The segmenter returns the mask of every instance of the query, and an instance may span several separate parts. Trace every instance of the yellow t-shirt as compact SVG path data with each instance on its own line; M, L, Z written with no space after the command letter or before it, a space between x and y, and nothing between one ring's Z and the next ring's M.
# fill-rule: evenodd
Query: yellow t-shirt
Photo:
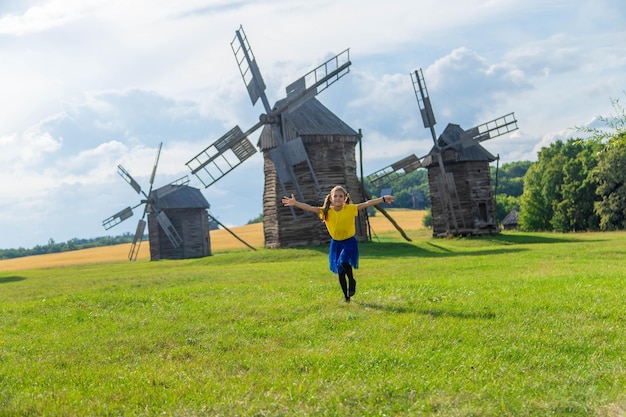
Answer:
M325 221L326 226L331 237L335 240L344 240L354 236L356 234L354 218L358 215L358 209L356 204L346 204L340 211L336 211L331 207L328 212L328 217ZM323 209L320 209L320 214L323 218Z

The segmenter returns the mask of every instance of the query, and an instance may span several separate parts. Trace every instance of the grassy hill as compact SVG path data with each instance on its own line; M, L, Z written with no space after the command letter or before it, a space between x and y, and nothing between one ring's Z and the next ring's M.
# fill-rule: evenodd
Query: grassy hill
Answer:
M214 249L214 256L190 260L150 262L145 258L131 264L121 251L121 260L96 259L62 266L42 266L0 272L0 416L345 416L622 416L626 410L626 385L624 316L626 233L544 234L507 233L470 239L432 239L428 230L405 228L413 242L404 241L397 232L377 230L375 242L361 244L361 267L356 271L357 293L350 304L344 304L336 277L328 271L325 246L282 250Z

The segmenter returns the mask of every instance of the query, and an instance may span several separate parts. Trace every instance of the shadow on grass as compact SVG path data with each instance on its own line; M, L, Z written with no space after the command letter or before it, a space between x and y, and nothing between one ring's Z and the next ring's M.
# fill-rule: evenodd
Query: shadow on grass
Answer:
M574 237L558 236L550 236L530 234L511 234L501 233L497 235L481 236L474 238L489 241L498 242L506 244L539 244L562 243L570 243L579 242L580 240Z
M434 250L406 243L387 242L383 243L365 244L360 246L360 257L387 257L391 256L410 257L431 257L435 258L461 256L510 254L528 250L523 248L500 248L483 250L469 251L458 251L428 242L426 245Z
M532 234L507 234L501 233L496 235L489 235L455 239L461 239L483 241L486 245L493 244L491 248L483 250L479 249L467 251L461 251L445 246L445 239L434 238L413 243L405 242L383 242L379 241L359 242L360 257L387 257L391 256L406 257L426 257L439 258L460 256L512 254L529 250L522 245L543 244L576 243L581 241L575 237L555 236L543 236ZM329 244L325 244L293 249L313 250L328 255ZM516 247L509 247L513 245L521 245Z
M16 282L21 281L26 279L26 278L19 276L9 276L5 277L0 277L0 284L8 283L12 282Z
M432 257L434 258L460 256L485 255L510 254L527 250L522 248L502 248L485 250L467 251L456 251L431 243L425 243L434 249L432 250L407 243L387 242L368 243L359 243L359 252L361 257L372 257L372 258L393 256L400 257ZM306 249L317 251L327 255L329 249L328 245L321 245L308 247Z
M445 317L449 317L463 319L493 319L496 317L495 313L488 311L467 313L469 312L463 312L440 309L427 309L408 306L392 305L387 305L364 302L355 302L355 304L368 308L396 313L411 313L431 316L432 318Z

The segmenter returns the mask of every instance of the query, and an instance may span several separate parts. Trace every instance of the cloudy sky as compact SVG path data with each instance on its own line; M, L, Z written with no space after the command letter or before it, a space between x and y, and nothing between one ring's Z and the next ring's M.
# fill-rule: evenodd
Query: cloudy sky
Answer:
M363 136L364 172L369 174L413 153L421 157L433 143L420 118L409 73L422 67L436 117L438 134L449 121L468 128L514 111L520 130L484 143L503 162L536 159L537 151L555 140L577 135L573 127L593 123L598 115L609 116L614 111L610 100L623 96L626 89L626 3L622 0L389 0L385 2L365 0L170 0L0 0L0 249L23 247L128 232L133 233L141 213L106 232L101 221L127 206L139 203L139 197L115 170L120 162L143 187L147 188L158 145L164 142L154 186L161 186L190 173L185 163L235 125L248 129L263 111L260 103L252 107L229 44L242 24L266 82L268 99L272 102L284 97L285 86L343 50L350 48L351 72L318 96L319 100ZM211 213L227 226L241 225L262 213L262 158L259 153L207 189L192 175L190 185L201 189L211 206ZM255 144L258 132L249 139Z

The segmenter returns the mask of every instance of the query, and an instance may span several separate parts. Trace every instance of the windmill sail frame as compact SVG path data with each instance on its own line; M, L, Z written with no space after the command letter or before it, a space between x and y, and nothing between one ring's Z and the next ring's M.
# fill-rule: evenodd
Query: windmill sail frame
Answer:
M412 155L373 173L366 177L372 186L381 188L396 179L418 168L428 168L431 191L431 200L435 208L432 193L436 192L439 200L436 205L441 212L440 217L445 224L445 235L452 233L457 234L462 230L468 230L465 213L469 208L461 206L461 198L457 186L465 193L469 165L465 165L478 156L485 158L495 158L478 143L518 130L517 121L513 112L466 130L461 129L458 125L449 125L438 138L434 128L436 121L422 69L418 69L410 74L421 117L425 128L430 130L433 141L433 147L427 155L418 158ZM476 214L477 218L483 218L486 210L480 203ZM476 167L471 176L483 175L480 170L489 171ZM467 196L463 195L464 204L475 204L472 199L466 200ZM464 180L457 183L454 175L461 175ZM462 164L466 168L456 168L457 163ZM461 160L455 160L462 155ZM449 159L452 155L455 159Z
M286 112L292 112L347 74L351 64L348 48L291 83L286 88L286 98L279 101L275 108L271 108L265 91L266 87L255 56L242 26L240 26L230 44L240 73L253 106L261 99L265 112L259 116L259 121L245 132L237 125L211 145L187 162L192 174L196 175L206 188L210 186L233 170L256 152L247 137L263 126L269 126L277 146L269 150L268 154L275 165L279 182L285 194L288 184L292 184L299 199L303 199L298 179L294 173L294 166L306 162L310 174L320 195L323 195L316 174L302 141L297 138L286 141L283 134L284 128L281 115ZM296 212L291 208L294 218ZM228 158L226 154L235 155Z
M104 220L102 223L106 230L110 229L133 215L133 208L136 208L143 204L144 208L142 216L139 220L136 229L129 251L128 259L132 261L136 260L145 231L146 224L145 217L149 209L157 213L157 221L164 231L171 244L176 248L180 247L183 243L183 240L172 224L171 220L167 216L164 211L160 210L158 202L153 193L153 187L163 142L160 142L149 180L150 187L147 193L143 190L139 184L120 163L117 167L117 172L138 194L142 194L145 198L140 201L140 203L133 207L128 207ZM176 180L176 183L185 184L189 181L186 176Z

